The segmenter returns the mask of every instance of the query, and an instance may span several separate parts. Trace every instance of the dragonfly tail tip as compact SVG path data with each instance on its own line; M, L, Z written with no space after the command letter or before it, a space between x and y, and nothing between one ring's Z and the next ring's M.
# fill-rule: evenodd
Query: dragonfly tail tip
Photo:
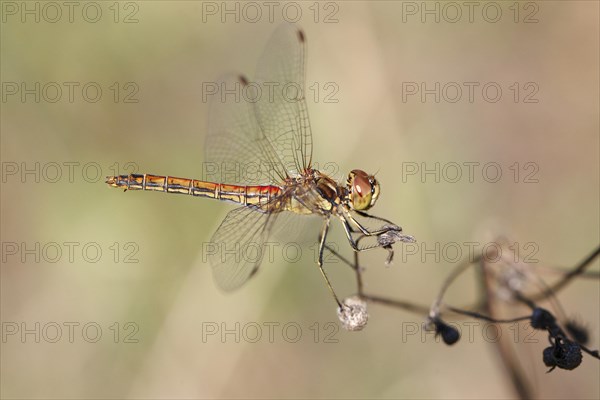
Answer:
M115 176L107 176L106 179L105 183L111 186L116 186L117 180Z

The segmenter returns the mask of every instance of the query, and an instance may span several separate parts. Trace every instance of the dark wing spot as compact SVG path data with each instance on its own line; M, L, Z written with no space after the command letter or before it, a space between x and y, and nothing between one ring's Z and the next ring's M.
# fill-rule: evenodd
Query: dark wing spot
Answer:
M305 37L304 32L300 29L298 29L298 37L300 41L300 42L304 43L305 41Z
M239 78L240 83L245 86L247 86L249 83L247 79L244 75L239 75L238 80Z

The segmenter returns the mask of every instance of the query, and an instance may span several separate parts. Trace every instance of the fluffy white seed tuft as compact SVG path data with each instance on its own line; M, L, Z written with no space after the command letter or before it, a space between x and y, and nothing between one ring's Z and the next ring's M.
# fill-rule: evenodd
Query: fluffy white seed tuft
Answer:
M342 308L338 309L338 316L344 328L350 331L357 331L362 330L367 323L368 320L367 305L365 301L356 296L352 296L343 300L342 304Z

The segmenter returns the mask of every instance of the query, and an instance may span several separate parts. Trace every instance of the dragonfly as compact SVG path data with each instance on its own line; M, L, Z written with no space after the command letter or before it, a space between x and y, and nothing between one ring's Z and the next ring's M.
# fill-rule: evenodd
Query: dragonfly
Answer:
M387 249L393 255L391 245L397 241L413 241L412 236L402 234L402 228L388 220L366 213L374 206L380 195L380 184L375 176L358 169L351 170L344 182L339 183L312 165L313 140L304 91L305 87L306 35L300 28L292 24L285 24L277 28L268 43L257 67L255 81L251 82L243 75L228 75L219 80L217 87L227 90L234 88L251 93L244 102L239 96L216 96L211 99L208 129L205 146L205 161L220 166L230 165L261 166L259 177L234 175L235 182L220 182L147 174L132 174L107 177L106 183L110 186L127 190L142 190L181 194L216 199L236 203L240 206L228 213L212 237L211 242L225 248L243 249L253 245L258 251L256 257L241 257L230 252L212 252L208 256L217 284L226 292L240 287L256 273L264 257L264 247L281 215L319 215L323 221L318 241L318 267L337 305L342 306L324 269L323 257L331 219L339 219L353 250L358 252L379 247ZM367 227L357 219L357 215L383 224L375 230ZM360 246L360 240L370 236L376 239L374 244Z

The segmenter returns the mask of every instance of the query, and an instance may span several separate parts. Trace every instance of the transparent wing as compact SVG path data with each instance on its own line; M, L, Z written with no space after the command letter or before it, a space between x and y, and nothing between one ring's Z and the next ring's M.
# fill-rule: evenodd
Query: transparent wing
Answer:
M290 176L295 176L311 164L312 141L304 94L304 34L292 25L282 25L274 33L265 50L258 67L256 82L250 82L244 76L228 75L217 81L217 93L211 100L205 160L208 164L203 175L205 180L244 185L278 184ZM263 260L266 241L278 216L291 213L274 213L264 212L256 207L241 207L230 212L214 234L212 241L214 251L209 257L217 284L226 291L238 288L254 274Z
M265 243L272 227L279 213L265 213L254 207L240 207L229 212L211 239L212 248L208 258L213 268L214 276L217 283L223 290L230 291L238 288L242 285L256 272L262 261L265 253Z
M253 104L249 101L251 94L247 89L247 81L243 76L229 74L216 81L216 92L211 99L208 131L205 147L205 166L203 179L211 181L224 182L231 184L261 185L281 182L287 175L285 168L268 139L262 133L255 116Z
M303 32L293 25L283 24L274 32L259 62L255 82L249 82L244 76L228 75L216 82L217 94L212 97L211 101L205 159L212 171L217 171L219 180L223 182L242 184L263 184L283 181L288 176L295 176L311 165L312 139L305 98L305 41Z
M260 96L255 104L256 118L264 136L268 139L289 172L293 175L310 166L312 154L312 137L305 98L305 35L297 26L290 24L282 24L273 34L259 62L256 74L256 83L260 89Z

